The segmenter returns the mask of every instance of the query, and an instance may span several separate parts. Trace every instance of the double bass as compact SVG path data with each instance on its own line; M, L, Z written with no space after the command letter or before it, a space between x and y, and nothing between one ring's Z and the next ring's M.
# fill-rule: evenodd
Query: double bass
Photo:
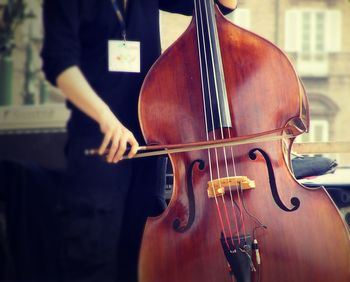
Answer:
M224 144L220 146L206 147L169 154L174 176L173 194L167 208L160 216L148 219L145 228L139 257L138 274L140 282L212 282L217 281L260 282L331 282L350 282L350 244L348 231L336 207L324 188L309 189L299 184L293 175L290 163L290 150L295 137L308 129L308 103L302 84L286 55L274 45L258 35L241 28L226 20L212 0L195 0L193 19L187 29L175 43L165 51L150 70L143 84L139 102L139 118L143 134L147 144L157 144L168 149L165 144ZM229 145L225 145L226 140L245 140Z

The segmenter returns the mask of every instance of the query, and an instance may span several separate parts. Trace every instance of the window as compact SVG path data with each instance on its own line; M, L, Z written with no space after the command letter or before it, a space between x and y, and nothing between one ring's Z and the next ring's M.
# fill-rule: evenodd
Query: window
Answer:
M333 100L322 93L315 92L313 93L309 93L308 97L309 101L310 109L310 122L309 133L305 133L297 137L297 142L329 142L332 135L332 130L334 130L334 122L339 111L339 107Z
M324 119L313 119L315 120L310 120L310 125L309 132L304 134L300 135L301 142L325 142L329 141L329 124L328 120Z
M327 76L328 72L328 53L340 52L341 44L340 27L341 15L340 11L334 10L290 10L286 12L285 39L285 51L296 53L296 64L299 75L310 76Z
M329 121L326 119L311 119L310 122L309 132L300 135L295 139L296 143L303 143L324 142L329 142ZM329 154L321 154L324 156L329 158ZM312 156L315 154L308 154L306 155Z

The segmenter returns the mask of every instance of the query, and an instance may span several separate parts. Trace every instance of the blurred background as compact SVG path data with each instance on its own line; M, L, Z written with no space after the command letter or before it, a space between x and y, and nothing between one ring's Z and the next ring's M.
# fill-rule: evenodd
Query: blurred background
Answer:
M331 153L314 153L308 155L314 157L318 156L328 158L337 164L337 169L328 175L310 179L304 179L303 183L313 186L324 185L330 193L350 226L350 132L350 0L239 0L238 8L232 13L226 16L230 21L271 41L286 53L294 66L305 87L310 107L310 132L297 138L296 142L308 143L325 142L342 144L341 150ZM41 12L42 0L0 0L0 159L14 159L34 162L49 169L61 170L65 165L63 150L66 138L65 125L69 115L64 98L60 92L46 81L41 70L40 50L43 38L42 17ZM160 18L162 47L163 51L173 43L187 27L192 18L173 14L161 12ZM1 242L5 240L3 206L0 200L0 259L2 250ZM168 172L167 190L171 195L172 187L171 168ZM2 264L0 260L0 277Z
M286 52L305 86L310 105L310 132L299 137L297 142L341 142L350 141L350 112L349 108L350 98L350 2L346 0L267 0L263 1L253 0L240 0L237 9L226 17L243 28L254 32L269 40ZM20 157L26 159L35 155L39 162L54 167L61 167L64 161L60 149L64 141L65 123L69 115L64 104L64 99L60 92L46 81L41 70L41 61L39 55L43 34L41 10L42 0L0 0L0 156ZM161 12L160 20L162 37L162 49L165 50L187 27L192 18L173 14ZM350 166L350 153L338 152L327 156L335 159L340 166Z

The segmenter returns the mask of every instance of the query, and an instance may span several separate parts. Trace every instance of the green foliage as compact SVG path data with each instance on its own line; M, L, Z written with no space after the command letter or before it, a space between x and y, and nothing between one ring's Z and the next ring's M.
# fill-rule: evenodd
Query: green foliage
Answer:
M0 57L7 56L11 54L13 49L15 46L14 41L14 37L16 30L21 23L26 19L32 17L32 15L26 13L26 6L23 0L8 0L6 4L2 7L2 14L0 20Z

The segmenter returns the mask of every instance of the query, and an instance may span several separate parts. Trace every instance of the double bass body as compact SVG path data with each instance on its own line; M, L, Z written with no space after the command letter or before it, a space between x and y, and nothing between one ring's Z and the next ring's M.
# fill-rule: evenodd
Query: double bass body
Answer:
M324 189L310 190L301 186L291 174L288 157L291 143L283 139L267 142L256 142L232 147L197 151L170 155L174 176L174 191L169 205L161 216L148 219L143 237L139 263L139 282L183 281L187 282L236 281L288 282L330 282L350 282L350 250L349 235L336 207ZM204 108L209 106L203 96L203 86L209 79L203 80L198 49L198 20L194 19L184 34L160 57L147 76L142 89L139 105L140 123L147 143L169 144L186 143L204 140L251 135L292 125L298 128L307 127L307 101L295 71L284 54L271 43L252 33L238 27L226 20L216 8L215 15L226 87L230 126L216 127L212 120L213 127L208 131L205 122L209 120ZM255 238L258 242L261 262L257 261L255 250L248 251L249 272L237 277L225 253L225 246L239 249L242 242L250 245ZM245 176L255 183L252 189L239 189L236 184L226 188L225 195L212 198L208 196L208 182L233 176Z

